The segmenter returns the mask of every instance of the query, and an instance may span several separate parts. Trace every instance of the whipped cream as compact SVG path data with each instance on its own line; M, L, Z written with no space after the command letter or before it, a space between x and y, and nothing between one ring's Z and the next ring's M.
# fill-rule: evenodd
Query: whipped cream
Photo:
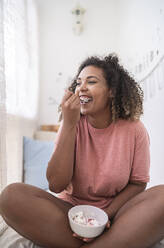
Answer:
M81 96L80 97L80 102L83 103L89 103L87 102L92 101L92 98L91 97Z
M86 216L84 213L85 212L79 211L81 212L78 212L72 217L73 221L79 224L85 225L88 226L99 226L100 224L95 218Z

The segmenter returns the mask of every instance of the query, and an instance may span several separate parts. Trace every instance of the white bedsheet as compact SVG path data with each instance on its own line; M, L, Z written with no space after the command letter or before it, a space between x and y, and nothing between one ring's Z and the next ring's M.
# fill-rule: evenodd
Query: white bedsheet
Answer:
M14 230L12 228L8 227L6 231L4 232L2 236L0 236L0 248L41 248L41 247L36 245L32 242L28 240L20 235Z
M8 227L8 229L4 232L2 236L0 236L0 248L44 248L36 245L32 242L28 240L20 235L14 230L12 228ZM164 242L157 244L151 248L164 248L164 245L161 244Z

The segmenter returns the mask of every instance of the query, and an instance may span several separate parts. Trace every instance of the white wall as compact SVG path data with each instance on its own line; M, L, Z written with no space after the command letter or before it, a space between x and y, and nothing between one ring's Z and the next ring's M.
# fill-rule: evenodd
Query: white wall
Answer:
M48 1L41 0L37 0L39 10L40 20L40 77L41 89L40 93L41 97L40 106L40 124L51 124L56 123L58 119L57 110L57 105L53 104L53 99L48 100L50 97L55 98L55 101L59 102L63 93L63 89L68 82L70 77L74 76L77 66L86 56L96 54L102 54L113 51L115 46L115 39L114 35L115 27L114 19L115 13L115 9L114 0L110 1L103 0L99 1L97 0L88 0L82 1L82 7L86 9L86 12L84 16L84 31L82 35L78 36L74 35L72 30L73 24L73 16L70 11L75 7L75 1L71 0L46 0ZM58 74L62 73L62 75Z
M164 133L163 129L164 125L164 83L161 82L162 87L159 87L159 80L164 80L164 61L160 63L157 69L148 76L149 73L159 61L164 54L164 32L163 28L164 22L164 0L138 0L140 1L132 0L117 0L117 13L121 21L118 26L118 30L117 35L118 39L117 48L121 57L122 61L135 77L136 79L140 80L147 76L147 79L140 85L143 86L145 95L144 108L144 115L142 119L149 133L150 137L151 165L151 180L148 186L152 186L157 184L164 183L164 166L163 149ZM163 70L163 74L162 79L159 75L159 69Z
M160 91L155 96L147 101L146 100L145 106L144 117L143 121L149 133L150 137L150 142L151 162L151 171L150 169L151 176L151 180L149 184L149 186L155 185L158 184L163 184L164 182L164 151L163 147L164 137L164 107L163 109L164 103L164 89Z
M164 22L164 0L123 0L117 0L117 18L122 21L118 21L117 36L117 50L121 56L122 60L132 72L140 78L150 71L151 64L153 67L153 60L150 64L150 57L152 52L153 54L155 64L163 53L164 55L164 32L163 28ZM137 65L139 65L139 63L143 63L144 67L140 73L140 75L138 75ZM158 49L158 54L156 53Z
M39 124L54 124L58 121L57 106L56 102L59 103L68 79L73 76L79 63L88 55L100 54L101 55L111 52L116 51L120 56L122 63L129 69L136 79L140 80L148 74L154 67L164 53L164 33L163 29L164 17L164 0L116 0L109 1L103 0L85 0L81 1L82 6L87 10L84 16L84 32L79 36L75 36L72 31L72 23L73 17L70 10L75 6L75 1L71 1L63 0L59 1L55 0L37 0L40 19L40 81L41 85L40 98L40 115ZM152 74L142 86L147 84L148 87L144 89L147 96L144 103L144 112L143 121L150 135L151 147L151 179L150 186L164 182L164 171L163 166L164 160L162 155L164 135L163 129L164 123L164 115L163 111L164 101L163 95L164 89L159 90L158 83L158 79ZM150 77L154 92L150 92Z

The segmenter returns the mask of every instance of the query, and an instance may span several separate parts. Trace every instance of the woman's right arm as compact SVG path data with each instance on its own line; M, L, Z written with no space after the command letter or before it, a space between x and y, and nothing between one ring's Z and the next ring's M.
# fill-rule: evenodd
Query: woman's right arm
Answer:
M59 131L59 136L58 134L55 150L48 164L47 173L47 178L49 182L49 187L51 191L58 193L64 190L70 182L73 175L74 158L75 146L76 127L77 123L80 119L80 100L77 91L75 95L71 92L67 91L61 103L63 120Z

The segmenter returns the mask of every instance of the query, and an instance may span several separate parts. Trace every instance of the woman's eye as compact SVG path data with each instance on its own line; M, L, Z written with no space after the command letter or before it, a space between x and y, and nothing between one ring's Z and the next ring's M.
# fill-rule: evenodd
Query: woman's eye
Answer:
M82 82L76 82L76 87L78 87L82 85ZM97 82L95 81L88 81L87 84L95 84Z

